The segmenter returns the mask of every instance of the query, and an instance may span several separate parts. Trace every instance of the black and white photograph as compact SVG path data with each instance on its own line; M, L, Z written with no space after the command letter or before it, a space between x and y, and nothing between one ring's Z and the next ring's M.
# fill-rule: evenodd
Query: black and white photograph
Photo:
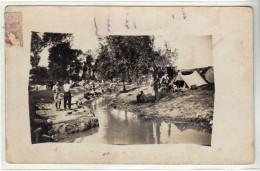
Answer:
M188 3L184 6L178 6L173 2L160 6L127 5L119 6L119 2L114 6L110 4L96 6L92 4L75 6L71 5L56 5L9 6L5 7L5 59L4 63L5 83L5 111L3 127L5 131L3 135L5 145L4 149L7 162L17 164L63 164L74 169L82 169L84 165L100 165L113 170L113 165L120 165L125 169L124 165L150 165L156 169L170 165L180 166L193 165L236 165L251 164L254 160L255 141L254 122L254 49L253 8L241 6L192 6ZM74 168L74 164L83 166Z
M212 54L212 35L194 36L178 36L171 39L165 35L158 36L150 35L118 35L98 36L88 44L77 46L77 38L71 33L56 33L31 31L31 42L29 90L29 96L31 143L45 143L49 142L58 143L84 143L121 145L144 144L196 144L210 147L213 121L215 85L214 80L214 70ZM81 39L88 41L87 37Z

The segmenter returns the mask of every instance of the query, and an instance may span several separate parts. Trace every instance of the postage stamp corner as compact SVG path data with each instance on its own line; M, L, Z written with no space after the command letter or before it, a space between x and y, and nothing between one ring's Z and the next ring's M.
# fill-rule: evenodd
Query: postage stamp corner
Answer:
M22 13L20 12L5 12L5 45L10 46L23 46L22 29Z

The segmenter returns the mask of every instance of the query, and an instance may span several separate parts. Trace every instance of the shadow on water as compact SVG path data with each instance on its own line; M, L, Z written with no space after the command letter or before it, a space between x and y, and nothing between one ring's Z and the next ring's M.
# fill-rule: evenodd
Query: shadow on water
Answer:
M74 142L82 143L109 144L125 145L130 144L196 144L210 146L211 144L211 133L202 132L202 128L200 126L185 122L167 123L163 121L155 120L144 121L144 120L138 118L136 114L120 110L107 107L110 101L103 97L101 97L96 100L88 107L95 112L96 116L99 120L99 126L98 131L87 131L83 137L77 138Z

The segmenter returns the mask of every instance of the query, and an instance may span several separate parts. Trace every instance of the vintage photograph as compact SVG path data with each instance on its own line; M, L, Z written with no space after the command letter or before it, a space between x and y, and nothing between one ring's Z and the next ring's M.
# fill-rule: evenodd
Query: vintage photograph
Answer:
M235 165L252 164L254 160L255 141L254 122L254 46L253 27L254 9L247 6L202 6L177 6L172 2L173 6L153 6L83 5L30 5L26 6L12 5L3 8L5 15L3 40L5 40L4 53L4 111L4 147L6 162L16 164L65 164L74 168L74 164L89 164L124 165L150 165L158 167L172 165Z
M92 47L88 46L84 49L75 49L75 40L72 33L43 33L32 31L31 36L31 45L29 89L30 122L31 130L31 143L60 142L106 144L124 145L133 144L197 144L207 146L211 146L211 141L214 107L214 69L212 55L212 36L208 35L202 36L182 36L171 40L163 36L143 35L130 36L122 35L97 36L97 40L93 42Z

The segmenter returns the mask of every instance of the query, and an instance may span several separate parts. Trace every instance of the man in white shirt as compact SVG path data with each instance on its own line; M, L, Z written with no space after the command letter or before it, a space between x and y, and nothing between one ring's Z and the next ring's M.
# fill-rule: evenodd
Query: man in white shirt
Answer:
M64 110L67 110L67 105L68 103L68 107L71 111L71 96L70 89L73 83L72 81L66 81L64 85L63 84L64 90Z

